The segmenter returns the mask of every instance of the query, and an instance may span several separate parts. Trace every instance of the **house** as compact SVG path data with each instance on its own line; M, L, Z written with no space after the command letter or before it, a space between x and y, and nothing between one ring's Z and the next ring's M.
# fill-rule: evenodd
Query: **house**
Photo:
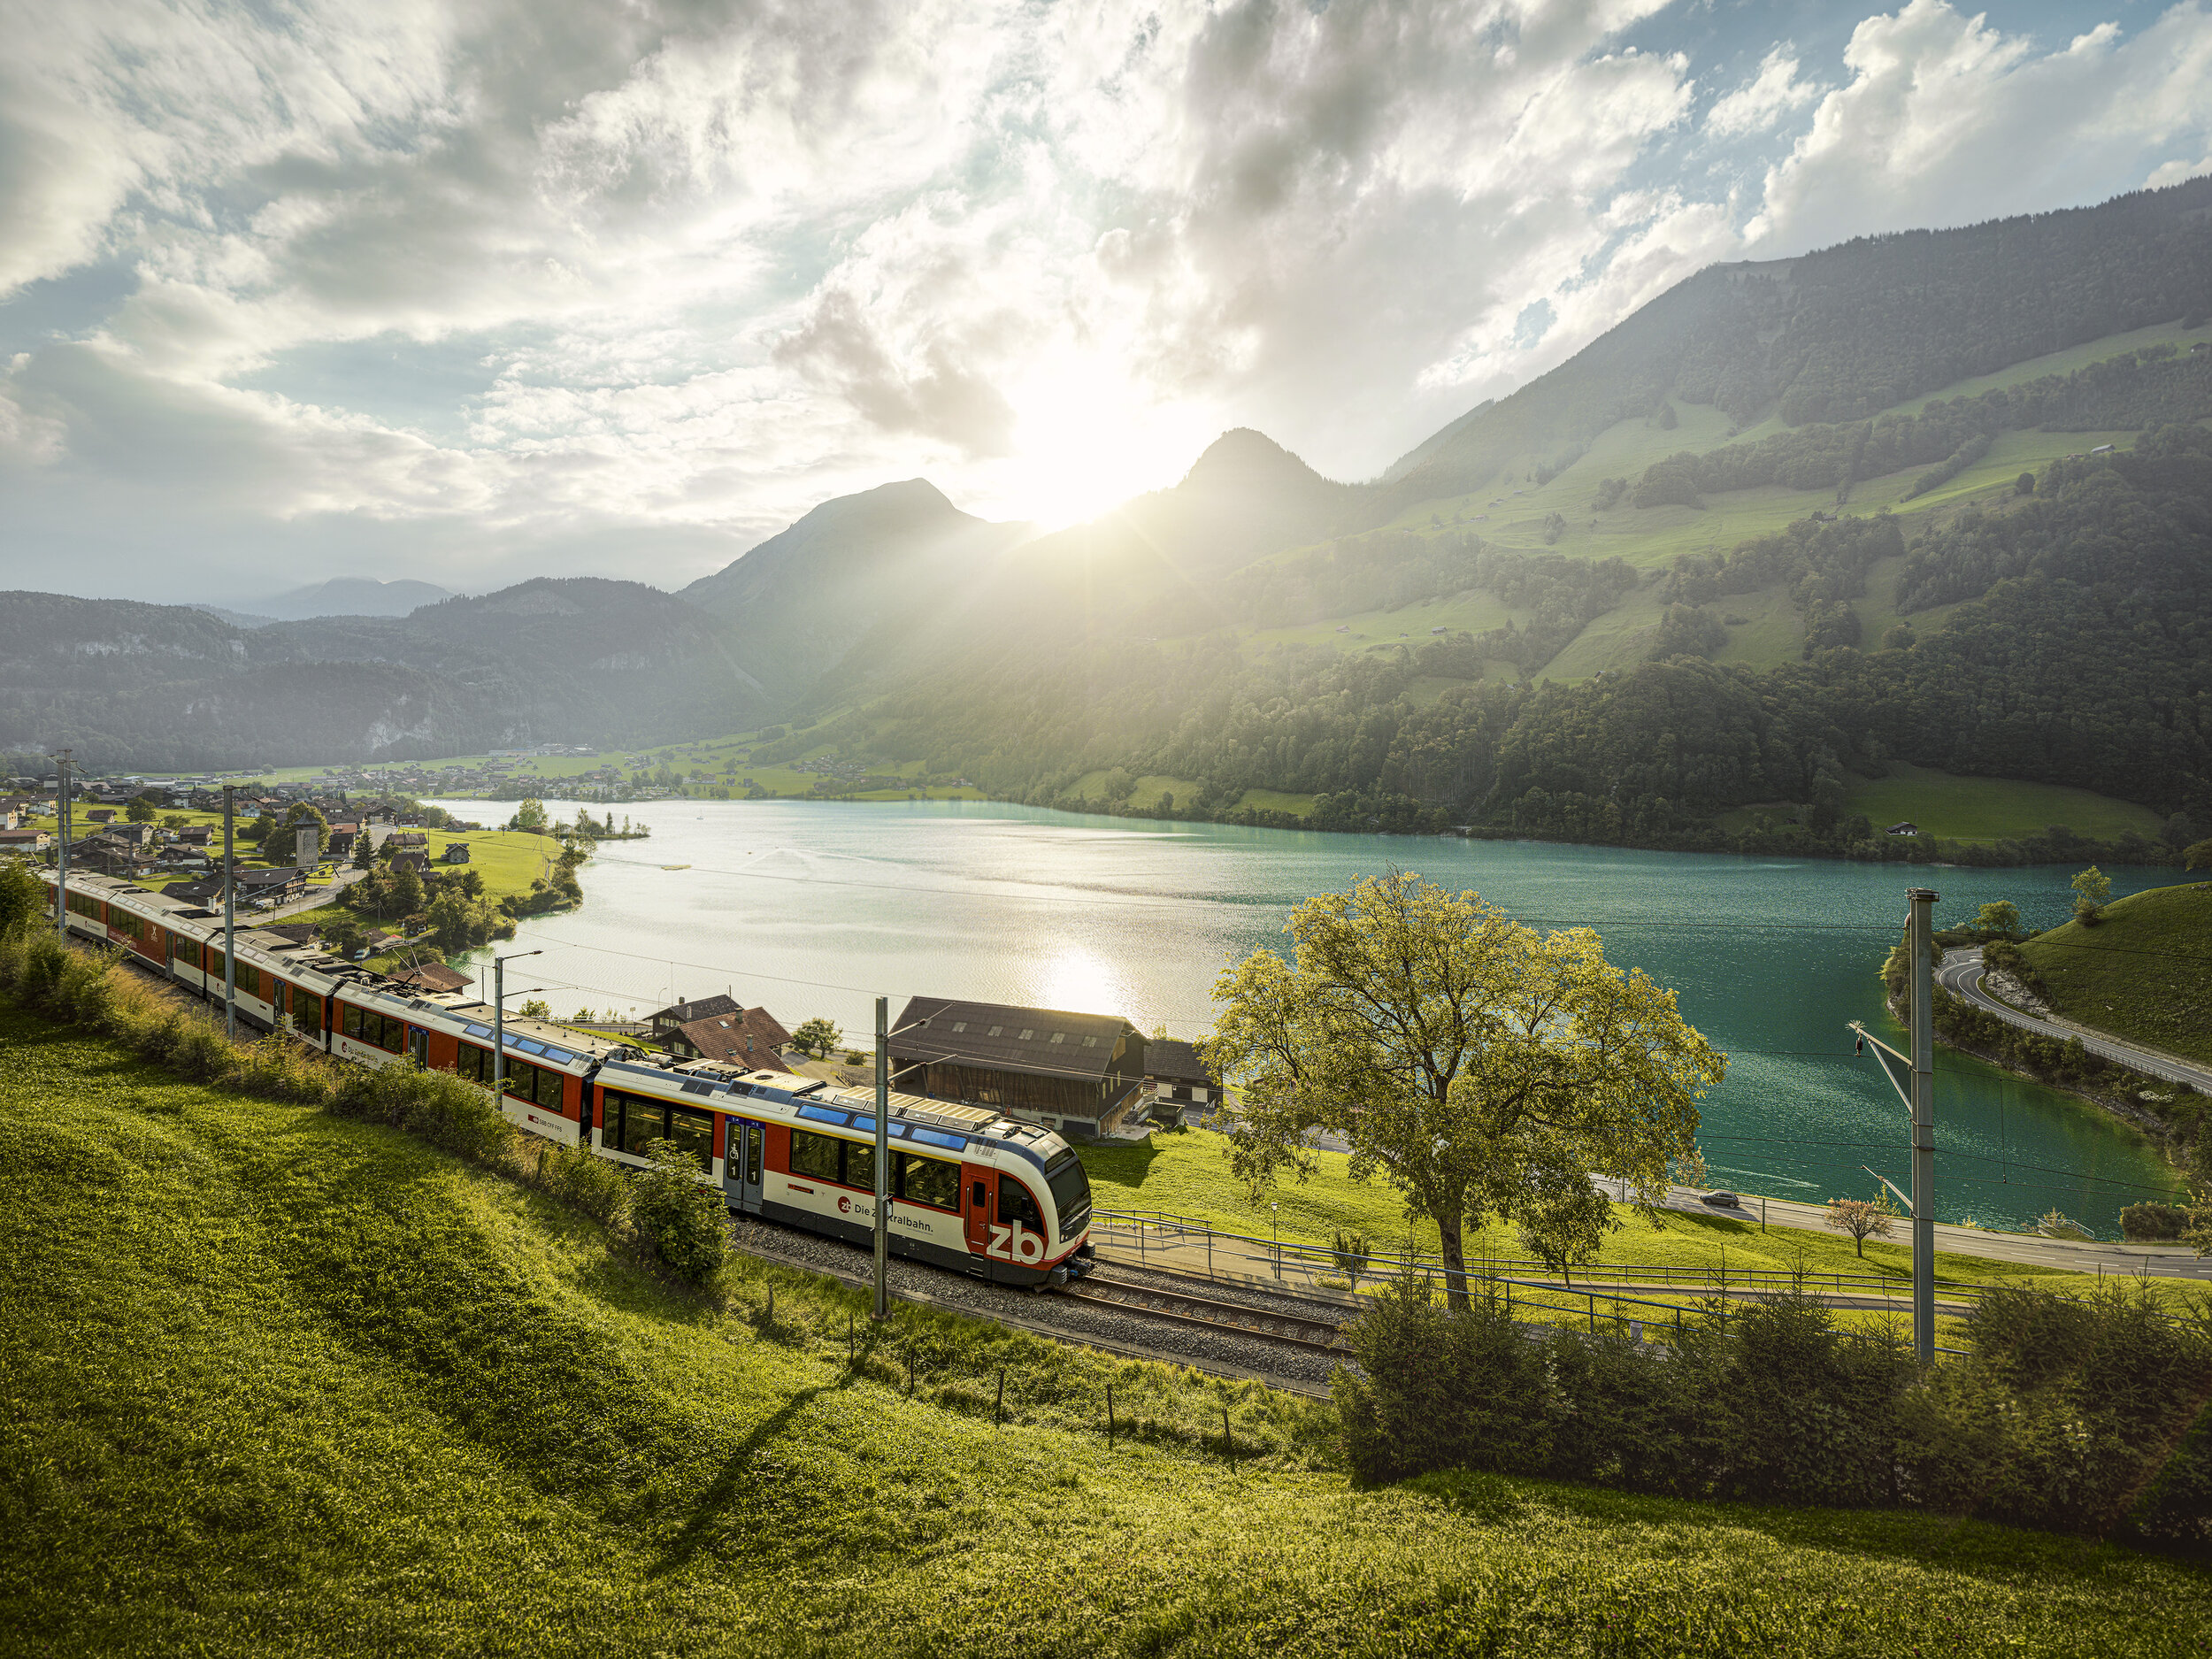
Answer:
M151 846L157 839L157 830L153 825L142 823L109 825L103 834L107 838L135 847L143 848Z
M702 1019L742 1016L743 1007L729 995L722 995L690 1001L682 999L649 1015L647 1021L654 1041L665 1045L687 1025Z
M441 856L441 862L449 865L468 864L471 861L471 849L465 843L455 842L446 845Z
M22 827L0 830L0 850L40 853L48 850L53 844L53 838L50 832L39 828Z
M213 826L186 826L174 833L177 845L206 849L219 840L219 832Z
M1222 1097L1220 1087L1206 1069L1194 1044L1173 1040L1154 1038L1145 1044L1145 1077L1152 1085L1155 1100L1199 1103L1217 1102Z
M763 1007L705 1017L682 1024L667 1038L667 1047L673 1052L692 1058L703 1058L756 1069L772 1065L792 1041L792 1034Z
M222 879L219 876L211 876L200 879L174 881L165 884L161 890L164 896L176 899L195 906L212 906L219 903L222 891Z
M282 901L297 895L303 888L303 872L296 868L280 867L242 871L237 873L237 896L240 902L271 900Z
M426 850L419 849L396 850L389 854L388 866L394 872L403 868L411 868L419 875L427 875L429 871L429 856Z
M1886 833L1894 836L1917 836L1920 833L1916 824L1909 820L1898 822L1888 827Z
M115 810L109 808L97 808L88 810L83 815L88 822L103 826L112 824L118 815Z
M1089 1137L1110 1128L1150 1092L1145 1075L1146 1038L1121 1017L914 996L895 1023L889 1052L895 1088L984 1106L1079 1137Z
M359 825L356 822L333 822L330 826L326 851L334 857L346 857L350 856L359 832Z

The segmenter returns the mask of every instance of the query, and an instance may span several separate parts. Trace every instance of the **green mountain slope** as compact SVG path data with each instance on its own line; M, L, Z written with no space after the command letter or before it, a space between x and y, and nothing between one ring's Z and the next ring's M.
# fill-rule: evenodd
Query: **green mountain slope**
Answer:
M1784 423L1854 421L1969 377L1991 374L2047 353L2178 318L2195 325L2212 316L2212 180L2198 179L2166 190L2138 192L2091 208L1994 221L1966 228L1863 238L1792 260L1712 267L1678 285L1532 385L1454 424L1447 442L1429 441L1386 486L1402 503L1455 496L1544 462L1561 467L1619 420L1656 413L1666 401L1710 406L1740 426L1774 411Z
M2212 981L2212 882L2148 889L2108 906L2096 926L2073 921L2028 941L2022 949L2049 1004L2068 1018L2171 1053L2212 1064L2212 1002L2205 989Z
M21 1652L265 1654L1212 1654L1285 1659L1368 1654L1742 1651L1780 1659L1908 1646L1939 1629L1947 1653L2051 1652L2151 1659L2195 1651L2212 1619L2205 1577L2185 1563L1939 1517L1778 1510L1643 1499L1492 1477L1360 1493L1294 1448L1318 1409L1227 1387L1243 1455L1236 1466L1177 1437L1174 1401L1217 1397L1210 1384L936 1322L904 1321L848 1368L842 1299L767 1269L733 1279L729 1308L665 1288L571 1214L383 1130L188 1085L13 1012L0 1014L0 1174L12 1195L0 1224L17 1289L0 1302L1 1625ZM995 1350L1018 1367L1007 1426L994 1427L988 1392ZM1118 1376L1125 1432L1107 1444L1099 1382Z

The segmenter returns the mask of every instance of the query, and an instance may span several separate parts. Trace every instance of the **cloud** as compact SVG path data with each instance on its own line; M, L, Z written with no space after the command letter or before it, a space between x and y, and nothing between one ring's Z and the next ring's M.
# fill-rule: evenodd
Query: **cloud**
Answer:
M1851 79L1820 100L1810 128L1766 174L1763 210L1746 228L1748 241L1781 252L1901 227L1954 225L2094 199L2169 173L2178 157L2203 155L2212 127L2212 17L2193 1L2174 6L2131 37L2105 21L2047 50L2026 35L2003 34L1982 16L1964 17L1944 0L1913 0L1895 14L1867 18L1854 31L1844 58Z
M1717 100L1705 115L1704 129L1717 136L1732 137L1771 127L1784 117L1813 101L1818 95L1818 88L1798 79L1799 59L1785 47L1778 46L1765 57L1755 78Z
M2208 19L2191 0L2131 34L2101 24L2066 44L2041 43L1927 0L1862 20L1823 92L1806 45L1752 41L1758 72L1714 98L1665 0L633 0L620 7L549 7L527 0L300 0L280 13L201 1L85 0L44 12L0 65L0 481L16 511L0 527L0 565L127 592L252 572L415 574L478 588L532 573L609 570L676 585L833 494L926 473L972 511L1055 520L1175 478L1219 430L1256 425L1336 476L1367 476L1473 403L1525 382L1701 265L1879 230L2084 200L2207 167ZM1738 177L1717 182L1701 135L1728 140Z

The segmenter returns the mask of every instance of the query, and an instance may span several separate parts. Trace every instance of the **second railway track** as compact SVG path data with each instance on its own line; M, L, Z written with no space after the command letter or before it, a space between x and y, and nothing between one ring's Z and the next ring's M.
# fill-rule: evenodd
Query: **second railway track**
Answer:
M1065 1287L1062 1294L1079 1299L1105 1303L1134 1315L1208 1326L1242 1336L1313 1350L1335 1353L1348 1352L1337 1320L1317 1309L1312 1316L1294 1315L1216 1297L1165 1290L1109 1274L1087 1276Z

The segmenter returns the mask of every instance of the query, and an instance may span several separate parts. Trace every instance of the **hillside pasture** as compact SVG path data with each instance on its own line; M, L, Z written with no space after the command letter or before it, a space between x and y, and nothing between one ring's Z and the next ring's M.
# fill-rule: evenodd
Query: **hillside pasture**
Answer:
M0 1617L26 1653L663 1654L1204 1655L1279 1659L1394 1654L1736 1653L1785 1659L1909 1648L1939 1630L1946 1654L2061 1653L2154 1659L2197 1652L2212 1621L2212 1581L2193 1564L1934 1516L1785 1509L1646 1498L1490 1475L1358 1491L1334 1468L1325 1408L1256 1387L1064 1348L908 1308L845 1349L859 1297L810 1277L742 1256L702 1293L672 1287L574 1211L383 1128L176 1081L120 1050L1 1013L0 1173L11 1194L0 1239L29 1294L0 1310L12 1548L0 1560ZM1120 1433L1104 1434L1106 1384L1119 1394ZM1000 1365L1011 1386L1002 1426L990 1392ZM1204 1425L1229 1412L1238 1455Z
M2110 840L2130 831L2154 839L2162 828L2163 819L2151 809L2080 789L2026 781L1955 775L1901 762L1892 762L1888 776L1877 780L1851 779L1845 812L1865 814L1878 830L1901 820L1914 822L1923 833L1947 840L1985 841L2020 837L2058 825L2093 839Z

